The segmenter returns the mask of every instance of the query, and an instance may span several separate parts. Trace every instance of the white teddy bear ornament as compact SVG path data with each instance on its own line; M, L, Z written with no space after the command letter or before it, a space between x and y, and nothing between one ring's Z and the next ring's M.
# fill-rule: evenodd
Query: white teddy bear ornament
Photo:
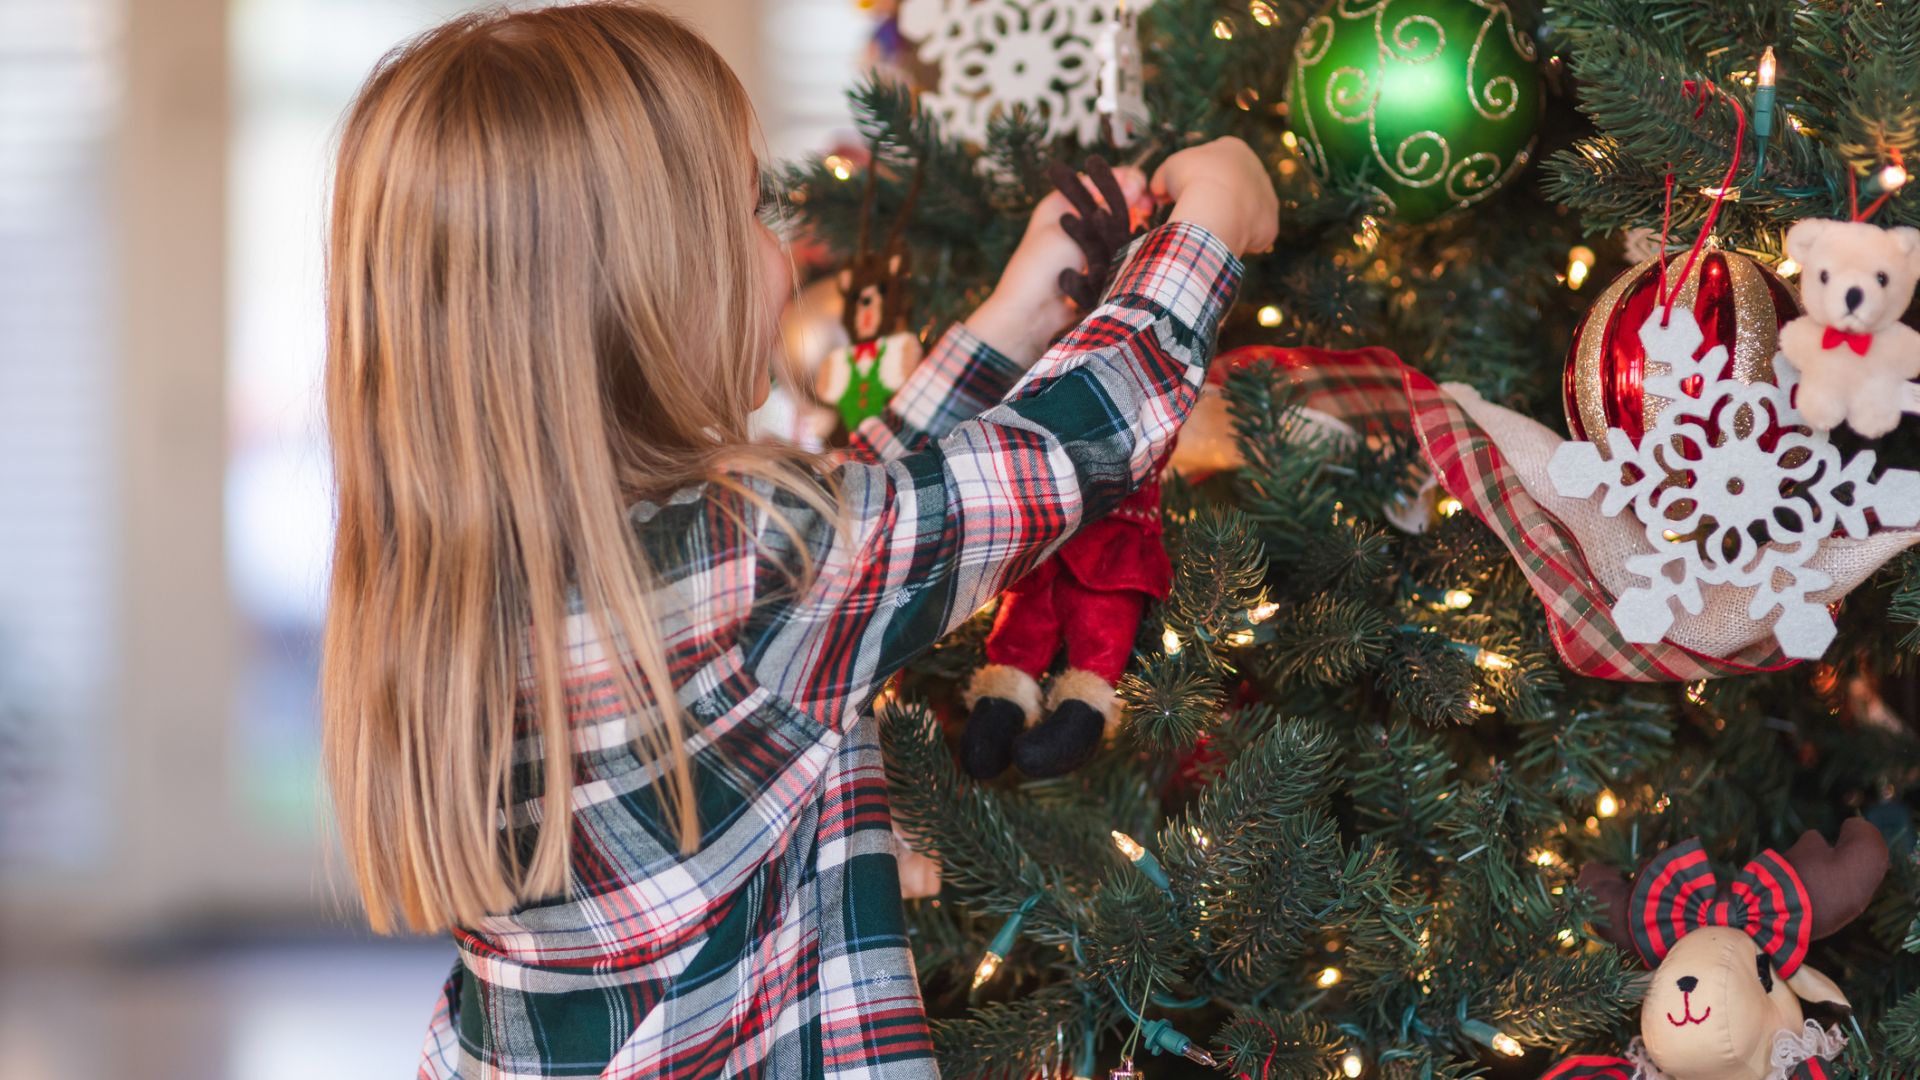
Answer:
M1806 314L1788 323L1779 333L1780 350L1800 376L1795 404L1805 422L1824 432L1845 423L1861 436L1875 439L1895 429L1914 396L1908 381L1920 376L1920 332L1900 322L1920 278L1920 230L1910 227L1882 228L1862 222L1809 219L1794 224L1786 236L1787 255L1801 266L1801 295Z

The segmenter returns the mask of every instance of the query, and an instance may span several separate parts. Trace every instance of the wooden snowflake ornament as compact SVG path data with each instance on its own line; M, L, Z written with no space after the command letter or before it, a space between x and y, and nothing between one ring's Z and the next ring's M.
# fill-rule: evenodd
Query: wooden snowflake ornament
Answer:
M1074 137L1083 147L1097 143L1103 119L1125 125L1119 143L1145 120L1138 96L1136 47L1129 39L1133 16L1151 0L1122 4L1117 0L903 0L898 11L901 33L914 42L921 61L939 66L938 85L922 94L921 103L938 117L947 133L964 141L985 143L990 120L1019 105L1045 125L1047 138ZM1109 85L1101 85L1104 68Z
M1873 480L1874 453L1863 450L1846 462L1824 433L1813 433L1791 403L1798 376L1782 355L1774 358L1774 382L1722 377L1728 366L1728 350L1720 345L1695 358L1704 337L1690 309L1675 307L1669 319L1648 318L1640 331L1647 361L1646 390L1673 401L1637 445L1619 428L1608 429L1593 442L1564 442L1550 458L1548 476L1559 494L1584 500L1602 489L1600 511L1612 517L1631 504L1653 551L1626 557L1624 568L1647 584L1620 592L1611 610L1625 639L1638 643L1660 642L1674 622L1673 602L1691 615L1701 612L1703 585L1751 588L1747 617L1759 621L1780 610L1772 632L1783 653L1794 658L1818 658L1836 633L1828 610L1808 597L1834 584L1831 575L1807 565L1824 543L1839 536L1864 538L1872 525L1897 528L1920 524L1920 473L1894 469ZM1698 393L1683 389L1693 379Z

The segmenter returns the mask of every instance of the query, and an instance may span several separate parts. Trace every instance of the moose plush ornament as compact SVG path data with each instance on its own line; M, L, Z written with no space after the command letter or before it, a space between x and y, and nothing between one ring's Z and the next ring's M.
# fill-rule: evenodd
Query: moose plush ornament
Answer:
M850 432L864 420L879 415L922 358L919 338L909 329L910 272L902 235L925 176L918 165L886 239L877 250L870 247L870 220L873 215L878 161L869 164L861 209L860 230L854 256L838 278L844 298L843 322L851 343L834 350L820 364L814 387L820 402L837 411L845 431Z
M1877 439L1899 425L1911 380L1920 376L1920 332L1901 322L1920 276L1920 231L1908 226L1885 229L1864 222L1809 219L1796 223L1787 233L1787 254L1802 267L1801 292L1806 314L1786 324L1780 332L1780 350L1800 376L1795 404L1802 418L1815 429L1824 432L1845 423L1861 436Z
M1126 667L1147 601L1168 596L1173 571L1163 543L1158 474L1165 460L1154 463L1153 477L1100 520L1085 525L1047 559L1006 590L985 645L986 664L973 674L963 697L970 711L961 744L962 765L975 778L990 779L1015 763L1030 777L1062 776L1088 761L1118 723L1119 705L1114 687ZM1101 195L1097 202L1074 171L1056 164L1049 175L1078 211L1063 218L1062 227L1080 246L1087 260L1087 271L1064 271L1060 289L1085 312L1096 306L1134 230L1127 198L1106 162L1096 156L1087 162L1086 175ZM1066 663L1043 695L1040 683L1062 652Z
M1697 838L1669 848L1650 862L1630 887L1611 866L1584 867L1579 883L1605 903L1610 913L1606 936L1654 967L1642 1008L1641 1033L1624 1057L1583 1056L1561 1062L1541 1080L1823 1080L1846 1042L1837 1025L1851 1010L1846 997L1830 979L1805 963L1810 942L1837 932L1864 911L1888 869L1888 849L1879 831L1861 817L1845 823L1837 844L1829 846L1817 832L1809 831L1785 853L1764 850L1722 889ZM1834 1025L1805 1015L1812 1008Z

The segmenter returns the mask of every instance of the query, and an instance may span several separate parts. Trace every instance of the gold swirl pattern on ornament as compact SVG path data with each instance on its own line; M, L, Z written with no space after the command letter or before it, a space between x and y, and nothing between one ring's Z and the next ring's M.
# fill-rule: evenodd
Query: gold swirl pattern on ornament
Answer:
M1395 148L1393 166L1388 169L1390 175L1404 186L1415 188L1430 187L1448 175L1448 164L1451 160L1451 151L1447 140L1436 131L1424 130L1407 135ZM1435 152L1418 148L1417 143L1428 139L1437 146L1437 165ZM1409 154L1419 153L1418 159L1409 163ZM1376 138L1373 145L1378 156L1380 148ZM1431 163L1432 169L1431 175L1425 175Z
M1376 10L1385 6L1391 0L1339 0L1334 11L1341 19L1358 20L1372 18Z
M1491 121L1504 120L1513 114L1520 100L1518 85L1511 76L1500 75L1488 80L1484 87L1479 86L1475 73L1480 55L1488 34L1502 15L1506 15L1509 41L1513 40L1513 28L1511 16L1503 6L1496 8L1487 7L1488 14L1481 24L1469 53L1466 80L1469 102L1479 115Z
M1330 49L1335 35L1335 23L1329 16L1321 15L1311 20L1303 30L1295 47L1296 69L1315 64L1325 56Z
M1324 15L1311 22L1295 49L1297 59L1292 76L1290 98L1303 106L1293 112L1303 126L1299 143L1300 152L1309 169L1323 181L1330 179L1331 169L1320 139L1310 104L1307 77L1307 69L1330 51L1334 30L1334 22ZM1313 34L1322 29L1326 30L1326 37L1315 46L1309 41Z
M1429 62L1439 57L1447 47L1445 30L1437 20L1425 15L1410 15L1396 23L1391 31L1392 49L1392 58L1401 62L1416 64ZM1434 42L1422 53L1421 30L1432 30ZM1385 8L1383 4L1379 15L1384 16ZM1383 36L1380 41L1385 48L1386 42ZM1377 24L1376 34L1382 28Z
M1654 264L1652 259L1637 265L1614 280L1596 299L1582 325L1578 350L1573 362L1575 366L1575 404L1579 411L1578 426L1569 415L1569 431L1577 426L1596 447L1604 460L1612 460L1608 445L1600 437L1609 427L1605 412L1601 369L1608 326L1614 316L1614 310L1645 270Z
M1355 67L1342 67L1334 70L1328 78L1325 93L1325 107L1333 118L1347 124L1355 124L1372 121L1378 92L1369 92L1370 81L1367 73ZM1348 84L1357 80L1357 86Z
M1501 165L1499 157L1491 152L1482 151L1469 155L1456 164L1447 174L1445 189L1449 197L1459 205L1466 205L1477 198L1485 196L1500 177Z
M1513 19L1510 10L1504 0L1471 0L1475 5L1490 13L1490 21L1496 19L1504 19L1507 36L1512 47L1523 59L1530 62L1535 60L1537 56L1535 45L1532 39L1520 32Z

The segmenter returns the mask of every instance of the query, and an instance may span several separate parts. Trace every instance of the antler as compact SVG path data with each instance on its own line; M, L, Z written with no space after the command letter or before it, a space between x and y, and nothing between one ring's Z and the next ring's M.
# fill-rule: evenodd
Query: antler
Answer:
M889 231L886 243L882 250L890 254L896 250L916 202L924 184L925 171L923 158L916 158L913 172L901 204L898 209L893 223Z
M1889 852L1881 832L1864 818L1854 817L1843 823L1837 844L1829 845L1817 830L1809 830L1782 856L1794 867L1812 902L1811 937L1817 939L1832 935L1864 912L1889 868Z
M1084 171L1094 185L1105 205L1088 193L1085 183L1075 171L1058 160L1050 165L1047 173L1054 187L1065 195L1078 213L1063 215L1059 225L1080 247L1088 265L1085 273L1069 269L1061 272L1059 282L1062 290L1084 313L1095 307L1112 279L1116 259L1135 235L1125 195L1108 163L1097 154L1086 159Z
M1604 928L1596 927L1596 932L1604 939L1631 954L1637 951L1629 929L1628 914L1632 888L1631 883L1619 870L1608 864L1591 863L1583 866L1576 882L1578 887L1596 896L1601 902L1607 918L1607 924Z

